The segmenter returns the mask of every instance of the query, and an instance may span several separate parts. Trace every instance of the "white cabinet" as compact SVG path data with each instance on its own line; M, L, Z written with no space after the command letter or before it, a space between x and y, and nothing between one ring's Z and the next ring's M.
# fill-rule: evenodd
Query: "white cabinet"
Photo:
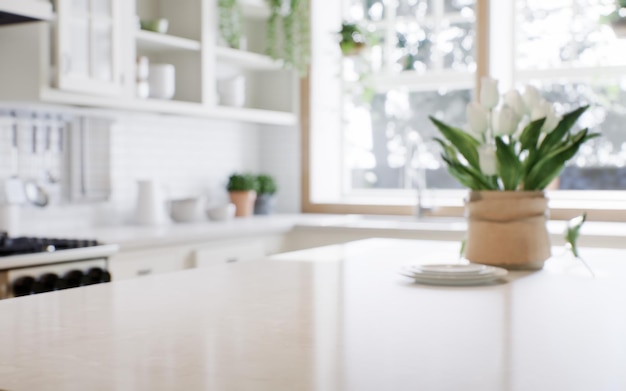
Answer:
M109 269L114 281L181 270L193 267L192 260L192 249L188 246L173 246L171 247L161 247L150 249L123 251L120 252L109 259Z
M215 240L172 246L162 246L148 249L122 250L109 259L109 267L113 280L120 280L175 271L197 267L207 267L216 264L257 260L269 255L283 251L284 245L284 235L277 234L248 237L243 239L229 239Z
M206 267L218 264L249 261L261 258L266 255L265 242L261 239L251 239L247 240L240 240L225 242L217 242L213 244L207 244L195 250L193 258L195 267Z
M123 26L120 0L55 0L57 17L56 30L56 75L55 86L61 90L83 92L94 94L121 95L123 87L122 83L121 58L123 51L120 45L120 37Z

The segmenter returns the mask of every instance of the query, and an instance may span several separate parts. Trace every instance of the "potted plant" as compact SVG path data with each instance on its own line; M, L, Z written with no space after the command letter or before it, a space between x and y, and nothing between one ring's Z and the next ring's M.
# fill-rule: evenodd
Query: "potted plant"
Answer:
M470 190L469 197L466 203L468 226L464 257L473 262L522 269L539 269L550 255L550 242L546 226L549 212L544 190L562 171L567 161L573 158L583 143L598 136L587 129L573 131L572 127L589 106L583 106L562 115L558 115L553 105L541 97L540 92L532 86L527 86L523 94L513 89L504 95L501 105L496 80L483 78L479 100L470 102L466 108L468 128L464 130L450 126L433 117L429 117L444 137L435 139L443 148L442 157L451 175Z
M221 36L229 47L239 49L241 48L242 22L243 17L241 7L237 0L218 0L219 21L218 23L219 31Z
M257 181L255 176L251 174L243 174L235 173L230 175L227 186L227 190L229 194L230 201L236 206L236 211L235 216L240 217L251 216L254 210L254 204L256 197Z
M275 205L275 194L277 190L276 182L272 176L265 174L257 175L257 197L254 206L254 214L261 215L265 215L273 213Z
M267 0L270 10L270 14L267 25L267 53L271 58L283 61L285 67L295 69L302 76L306 75L308 66L310 62L310 0Z
M339 45L344 56L349 56L358 54L367 47L366 36L364 32L357 24L353 23L343 22L342 25L340 32L339 30L340 40Z

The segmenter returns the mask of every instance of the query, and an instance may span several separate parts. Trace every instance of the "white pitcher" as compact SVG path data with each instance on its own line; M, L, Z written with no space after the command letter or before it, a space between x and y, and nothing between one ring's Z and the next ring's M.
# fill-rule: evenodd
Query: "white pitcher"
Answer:
M138 192L136 212L136 222L141 225L159 225L168 222L167 214L164 200L160 186L154 180L138 180Z

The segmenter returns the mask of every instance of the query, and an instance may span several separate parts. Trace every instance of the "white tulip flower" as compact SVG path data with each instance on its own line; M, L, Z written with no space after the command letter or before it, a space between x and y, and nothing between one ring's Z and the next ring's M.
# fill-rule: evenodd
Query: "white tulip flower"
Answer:
M478 149L479 159L479 165L481 170L484 175L490 176L497 175L497 165L496 150L496 146L492 144L481 145Z
M526 107L522 98L521 94L516 90L512 89L505 94L504 99L504 103L511 107L515 112L520 119L523 117L526 112Z
M499 100L498 85L498 81L489 77L483 77L481 80L480 99L480 103L484 108L489 109L493 109L498 104Z
M532 111L541 103L542 99L541 95L538 89L530 85L526 85L524 93L522 96L525 106L525 110L527 114L531 115Z
M511 135L515 133L517 129L519 122L520 118L516 113L513 108L505 104L500 108L495 110L493 116L493 130L495 135Z
M469 126L470 132L475 136L479 138L482 136L487 129L489 124L489 114L488 110L483 107L476 101L471 101L466 107L466 115Z
M561 119L557 115L553 105L549 102L542 100L533 110L531 114L531 120L537 120L545 117L545 121L542 127L541 131L547 133L548 133L555 129Z

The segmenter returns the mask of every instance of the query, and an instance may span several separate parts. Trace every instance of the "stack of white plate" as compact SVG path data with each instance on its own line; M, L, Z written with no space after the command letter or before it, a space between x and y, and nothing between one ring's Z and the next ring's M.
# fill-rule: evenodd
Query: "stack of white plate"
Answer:
M502 268L477 264L427 264L425 265L407 265L401 268L400 274L412 278L419 283L442 285L477 285L491 282L507 275L508 271Z

